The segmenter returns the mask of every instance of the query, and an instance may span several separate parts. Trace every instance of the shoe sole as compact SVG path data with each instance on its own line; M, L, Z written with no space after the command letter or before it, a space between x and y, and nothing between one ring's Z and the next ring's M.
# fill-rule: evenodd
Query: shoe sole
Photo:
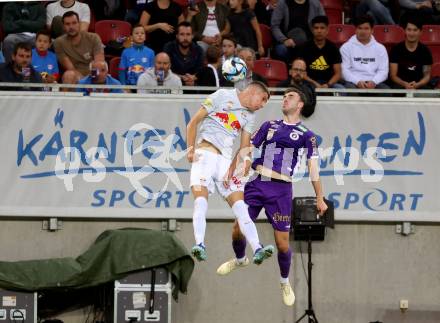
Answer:
M204 258L200 250L194 250L191 252L194 258L199 261L205 261L207 257L205 255Z
M225 276L238 269L243 268L249 265L249 261L248 259L246 264L246 262L242 264L235 267L235 268L228 272L224 272L220 271L220 267L224 266L222 265L217 269L216 273L221 276Z
M264 253L262 258L260 259L253 259L253 263L257 265L259 265L263 263L263 261L271 257L274 251L274 249L273 248L269 248L265 250L264 249Z

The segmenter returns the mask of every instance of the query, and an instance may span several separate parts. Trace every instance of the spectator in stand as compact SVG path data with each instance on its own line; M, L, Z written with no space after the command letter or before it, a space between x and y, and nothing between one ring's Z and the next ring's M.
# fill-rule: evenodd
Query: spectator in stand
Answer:
M191 23L194 34L194 38L199 46L201 46L205 53L209 45L220 46L222 37L230 27L227 17L229 13L229 7L219 3L215 0L204 0L204 1L188 8L187 21Z
M367 14L371 16L374 20L375 24L381 24L394 25L395 23L393 19L389 7L390 3L391 5L391 0L361 0L359 4L357 5L356 10L356 17L360 17Z
M246 0L229 0L229 5L231 9L228 18L230 26L230 31L227 27L225 33L233 32L232 33L238 44L242 47L249 47L253 49L261 56L264 56L265 52L262 41L262 36L260 28L254 12L250 9Z
M3 41L3 52L6 62L10 62L12 59L12 53L16 44L20 42L27 42L31 44L35 44L35 39L36 33L45 28L46 12L45 7L39 2L22 1L20 2L16 1L8 3L3 7L2 20L1 22L5 33L7 35Z
M402 12L402 18L404 21L404 17L412 17L417 16L425 24L440 24L440 1L436 0L435 1L431 0L399 0L400 7Z
M184 18L181 7L173 1L169 0L154 0L151 2L147 3L141 16L140 23L148 34L148 43L150 48L156 53L162 52L166 43L175 39L178 24L184 21Z
M236 55L237 44L235 38L230 34L228 34L223 37L222 42L222 52L223 54L221 58L221 63L222 63L227 59L232 57Z
M256 53L252 48L245 47L238 49L237 54L246 64L247 68L246 78L237 82L232 85L237 89L241 90L245 89L248 85L254 81L259 81L267 85L267 82L265 78L258 74L253 71L256 58ZM225 82L225 86L231 86L230 82Z
M177 28L177 32L176 39L167 43L164 47L164 51L168 54L171 60L172 71L182 79L182 83L187 86L194 86L195 84L197 72L202 68L204 59L203 55L203 51L201 47L192 41L193 39L193 34L191 24L188 22L181 22Z
M357 19L355 23L356 29L355 34L347 42L343 44L340 50L342 58L342 75L345 82L344 85L347 88L372 89L376 88L383 89L390 88L383 82L387 81L389 68L387 51L384 46L376 41L372 34L374 24L371 16L365 15Z
M302 58L296 58L292 63L292 67L291 67L288 79L279 83L277 86L278 87L306 87L314 91L314 87L313 84L306 80L307 75L306 66L306 61Z
M224 84L224 79L222 76L220 71L221 67L221 51L218 47L214 46L209 46L206 52L206 57L207 65L202 68L196 75L196 86L204 86L219 87Z
M419 42L422 31L422 22L414 18L408 18L405 27L405 40L392 48L390 56L390 77L394 88L414 89L427 88L431 78L431 67L433 63L432 55L428 47Z
M277 43L275 46L275 56L289 64L295 56L295 48L311 38L311 34L309 25L314 16L325 15L324 10L319 0L278 0L277 5L273 12L271 22L271 27L274 39Z
M149 68L139 77L137 85L141 87L166 87L169 89L139 89L138 92L143 94L156 93L166 94L171 93L176 94L180 94L181 90L172 90L169 88L180 88L182 85L181 79L175 74L170 69L171 65L170 58L167 53L161 52L156 55L155 60L154 68Z
M104 61L104 55L103 46L100 37L96 34L83 31L80 31L79 15L73 11L69 11L64 13L62 18L65 34L57 38L54 43L55 52L61 65L65 71L62 77L63 83L72 84L76 84L80 79L89 74L89 66L91 61Z
M154 58L155 56L153 50L145 46L144 43L146 38L145 31L142 25L138 24L132 28L132 39L133 43L132 46L123 50L119 67L119 79L122 84L131 85L136 85L139 76L148 68L152 67L154 64Z
M307 72L304 76L304 79L312 84L317 88L343 88L343 85L337 82L341 79L341 56L337 47L327 39L329 21L327 16L316 16L311 20L313 39L305 43L300 49L300 57L304 58L307 68Z
M104 61L92 61L90 64L90 74L82 79L77 83L79 84L88 85L86 84L95 85L122 85L119 81L109 75L108 74L108 64ZM92 92L107 93L123 93L125 92L121 89L97 88L78 88L76 92L82 92L87 95Z
M69 11L73 11L77 13L79 17L80 25L80 31L88 31L89 26L90 22L90 18L91 14L89 6L85 3L73 0L59 0L48 5L46 11L46 21L47 29L51 31L54 38L61 36L64 32L62 18L63 14Z
M29 43L25 42L20 42L15 45L11 58L12 60L8 63L4 63L0 65L0 82L23 83L42 83L42 80L38 72L32 67L31 63L32 47ZM36 91L41 91L41 88L17 87L5 87L0 90L23 91L27 91L31 90Z
M56 83L59 77L59 71L57 58L55 54L51 51L49 49L51 45L51 36L49 30L38 31L36 38L35 47L32 51L32 65L35 70L39 73L44 83Z
M138 24L143 10L144 10L147 3L147 0L129 0L124 2L126 3L125 10L126 10L124 20L132 24L133 25Z
M270 26L271 24L271 19L273 11L275 8L277 4L278 0L270 0L266 2L267 1L259 0L250 0L249 2L248 0L249 7L252 11L253 10L259 23L264 24Z

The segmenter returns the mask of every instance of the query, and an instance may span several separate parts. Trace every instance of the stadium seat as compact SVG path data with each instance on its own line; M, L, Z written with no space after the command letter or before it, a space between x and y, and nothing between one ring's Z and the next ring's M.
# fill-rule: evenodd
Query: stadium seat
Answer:
M343 11L338 9L328 8L324 8L327 17L328 17L330 25L331 24L342 24L343 22Z
M375 25L373 28L373 34L376 40L377 41L382 44L386 47L389 52L390 48L405 39L405 33L403 28L397 25Z
M90 12L90 22L88 30L90 32L95 32L95 28L96 20L95 16L92 10Z
M339 24L343 23L343 4L342 0L320 0L321 3L324 9L329 20L330 25L331 24Z
M421 42L427 45L439 45L440 47L440 25L424 25L422 31L423 31L421 37Z
M440 45L432 45L428 46L431 51L434 63L440 63Z
M260 59L255 61L254 67L253 71L266 79L270 87L274 87L280 82L287 79L288 75L287 65L282 61L270 59Z
M125 21L115 20L100 20L95 23L95 31L101 38L103 44L105 45L112 40L116 40L120 37L126 37L130 36L131 32L131 24Z
M433 78L438 78L439 80L437 83L436 88L440 90L440 63L436 63L432 65L431 76Z
M353 25L339 24L330 24L329 27L328 39L334 43L336 44L334 45L340 46L348 40L355 32L355 28Z
M263 47L264 47L266 54L267 57L269 57L271 47L272 47L273 38L272 37L272 33L270 27L264 24L259 24L262 36Z
M119 79L119 69L120 57L114 57L110 60L109 65L109 74L114 78Z

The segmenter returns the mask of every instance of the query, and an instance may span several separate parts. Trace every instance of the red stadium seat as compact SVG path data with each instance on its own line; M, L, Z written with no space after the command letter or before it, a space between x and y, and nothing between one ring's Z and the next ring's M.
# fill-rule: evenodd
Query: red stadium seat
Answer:
M90 22L88 30L90 32L95 32L95 29L96 19L93 11L91 9L90 16Z
M262 36L263 47L264 47L266 54L266 56L269 56L269 52L272 46L273 39L272 37L272 33L270 27L264 24L259 24Z
M353 25L337 24L330 24L329 27L329 32L327 38L338 46L339 46L346 42L350 37L354 35L355 31L355 27Z
M324 9L329 8L334 9L338 9L342 11L343 9L343 1L341 0L320 0L321 3Z
M440 47L440 25L424 25L422 30L421 41L423 43L427 45L439 45Z
M114 78L119 79L119 69L120 57L114 57L110 60L109 65L109 74Z
M385 46L389 51L391 47L405 39L405 33L403 28L397 25L377 25L373 27L373 34L376 40L377 41Z
M269 86L272 87L276 86L280 82L286 80L288 76L288 72L286 64L282 61L270 59L260 59L255 61L254 67L253 71L263 77L267 80Z
M343 10L331 8L324 8L324 9L329 20L329 23L332 24L339 24L343 23Z
M103 44L105 45L112 40L116 40L120 37L126 37L130 36L131 32L131 24L125 21L115 20L102 20L95 23L95 31L101 38Z
M440 63L440 45L432 45L428 46L431 51L434 63Z
M339 24L343 23L343 1L341 0L320 0L321 3L324 9L329 20L330 25L331 24Z
M440 79L440 63L436 63L432 65L431 76L432 78L436 77ZM436 87L438 89L440 89L440 81L438 81Z

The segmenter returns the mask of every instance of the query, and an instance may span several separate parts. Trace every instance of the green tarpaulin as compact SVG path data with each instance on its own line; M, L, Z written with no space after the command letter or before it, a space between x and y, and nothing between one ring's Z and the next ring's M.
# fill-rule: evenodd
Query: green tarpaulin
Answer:
M130 229L109 230L102 233L88 250L75 259L71 258L9 262L0 262L0 288L5 289L24 291L36 291L48 296L51 291L57 294L62 291L64 293L72 292L77 296L81 290L88 290L124 277L131 272L154 267L165 267L170 272L174 286L173 295L176 300L179 292L185 293L194 267L194 261L184 246L172 233L145 229Z

